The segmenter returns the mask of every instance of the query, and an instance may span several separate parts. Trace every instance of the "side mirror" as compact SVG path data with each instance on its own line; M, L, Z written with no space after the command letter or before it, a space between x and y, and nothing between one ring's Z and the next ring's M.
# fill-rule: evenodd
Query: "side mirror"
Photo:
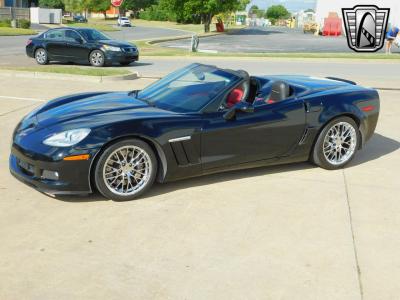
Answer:
M249 103L242 101L237 103L226 112L223 116L225 120L230 120L234 118L236 114L236 112L251 113L255 112L254 111L254 106Z
M83 43L83 39L79 37L76 37L75 40L77 43L82 44Z

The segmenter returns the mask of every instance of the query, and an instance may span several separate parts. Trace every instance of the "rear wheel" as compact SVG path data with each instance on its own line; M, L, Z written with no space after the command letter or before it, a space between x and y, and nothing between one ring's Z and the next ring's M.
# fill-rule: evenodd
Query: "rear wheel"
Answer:
M314 146L312 157L312 161L319 166L323 168L332 170L334 169L338 169L344 166L352 160L358 148L361 139L358 127L354 120L348 117L340 117L329 122L321 132Z
M105 62L105 57L103 52L99 50L95 50L91 52L89 56L89 60L91 65L96 67L100 67L104 66Z
M42 65L46 65L48 62L48 56L47 52L44 48L40 48L35 51L35 59L38 64Z
M107 198L118 201L133 200L148 190L152 185L155 179L157 171L157 159L154 152L148 144L140 140L134 139L127 139L111 145L102 153L95 167L95 180L98 190Z

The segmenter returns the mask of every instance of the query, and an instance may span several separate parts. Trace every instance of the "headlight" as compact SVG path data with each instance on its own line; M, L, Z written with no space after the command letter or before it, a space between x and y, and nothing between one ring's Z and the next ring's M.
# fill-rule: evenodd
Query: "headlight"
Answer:
M51 136L43 141L43 143L50 146L63 147L67 147L72 146L78 143L84 139L90 132L91 130L87 128L84 128L80 129L70 130L62 132L61 132Z
M121 48L120 47L116 47L107 45L105 45L102 47L106 50L111 51L121 51Z

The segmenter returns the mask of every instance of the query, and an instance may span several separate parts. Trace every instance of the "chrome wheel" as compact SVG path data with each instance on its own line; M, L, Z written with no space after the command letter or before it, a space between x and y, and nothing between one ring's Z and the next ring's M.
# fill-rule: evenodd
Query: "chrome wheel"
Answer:
M152 164L149 154L144 150L136 146L123 146L112 152L107 158L103 168L103 179L108 189L114 194L122 196L128 196L136 194L145 187L151 176Z
M40 64L45 64L47 61L47 54L45 50L44 49L40 49L36 51L36 56L35 54L36 61Z
M90 58L92 65L97 66L102 66L103 64L104 58L103 54L99 51L96 51L91 54Z
M324 139L323 146L323 153L325 158L330 164L335 165L340 165L346 162L351 158L354 153L356 149L357 141L357 133L355 128L350 124L346 122L340 122L333 125L327 132Z

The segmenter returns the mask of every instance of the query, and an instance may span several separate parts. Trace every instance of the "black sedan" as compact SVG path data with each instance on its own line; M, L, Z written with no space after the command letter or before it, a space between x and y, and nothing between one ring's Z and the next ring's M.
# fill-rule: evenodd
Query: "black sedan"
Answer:
M29 57L35 58L38 64L44 65L52 61L83 63L89 63L94 66L100 67L114 63L118 63L122 65L128 65L133 62L138 61L139 57L139 50L135 45L127 42L113 40L104 34L94 29L84 28L55 28L47 31L34 38L28 40L26 48L26 52Z
M79 23L87 23L87 20L84 16L78 15L73 17L73 21Z
M84 93L54 99L28 114L17 126L14 132L9 165L12 174L22 181L42 191L52 194L89 193L96 189L108 198L116 200L130 200L150 189L154 181L164 182L222 171L309 160L324 169L338 169L346 165L374 133L379 113L379 97L376 90L362 87L350 81L332 78L314 78L306 76L250 76L244 71L235 71L202 64L192 64L169 75L140 91Z

